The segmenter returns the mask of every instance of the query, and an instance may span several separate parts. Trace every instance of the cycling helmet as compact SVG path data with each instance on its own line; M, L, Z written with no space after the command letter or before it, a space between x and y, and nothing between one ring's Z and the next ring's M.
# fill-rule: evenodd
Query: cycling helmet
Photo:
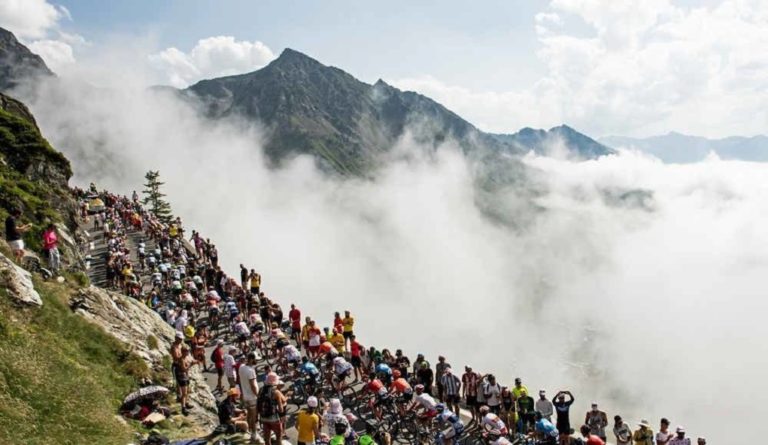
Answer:
M435 409L437 412L438 413L442 413L445 409L445 404L442 403L438 403L435 407Z
M425 388L423 384L417 384L414 389L417 393L419 393L423 392Z
M366 434L366 435L361 436L358 441L358 445L370 445L375 444L374 440L370 435Z
M338 356L333 359L333 361L334 365L338 365L346 361L345 360L343 357L339 356Z
M479 411L481 415L484 415L489 413L490 412L490 408L486 405L484 405L480 407Z
M399 370L395 369L394 371L393 369L392 375L394 379L397 379L401 377L401 372Z
M346 433L347 428L347 424L345 422L341 421L337 421L334 426L335 433L338 435L342 435Z

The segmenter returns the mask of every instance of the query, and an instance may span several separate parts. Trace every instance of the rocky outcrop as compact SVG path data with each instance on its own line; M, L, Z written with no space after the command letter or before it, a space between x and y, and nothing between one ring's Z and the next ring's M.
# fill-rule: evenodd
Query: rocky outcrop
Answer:
M175 333L174 329L166 323L153 311L134 299L93 286L91 286L79 292L76 312L102 327L116 338L127 345L132 351L143 359L152 370L159 371L171 371L166 368L169 359L168 352ZM190 401L193 406L186 420L200 429L200 433L208 434L219 423L216 414L216 400L205 381L204 377L198 367L192 367L190 387ZM157 340L150 340L150 335Z
M37 78L54 76L47 66L41 57L31 52L27 47L20 43L12 33L6 29L0 28L0 91L6 91L27 82L35 81Z
M30 272L18 266L10 259L4 255L0 253L0 287L5 289L9 297L18 303L27 305L42 306L43 302L39 294L34 288Z

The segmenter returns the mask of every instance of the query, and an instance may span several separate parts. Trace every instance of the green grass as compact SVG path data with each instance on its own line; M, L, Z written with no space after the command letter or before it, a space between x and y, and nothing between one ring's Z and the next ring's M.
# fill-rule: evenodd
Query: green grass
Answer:
M37 283L37 287L44 301L43 308L19 308L14 306L7 297L5 289L0 288L0 396L0 443L5 444L124 444L130 441L134 427L123 424L114 417L123 397L134 388L136 380L151 375L145 363L116 339L79 316L72 314L66 303L67 296L75 290L66 285Z

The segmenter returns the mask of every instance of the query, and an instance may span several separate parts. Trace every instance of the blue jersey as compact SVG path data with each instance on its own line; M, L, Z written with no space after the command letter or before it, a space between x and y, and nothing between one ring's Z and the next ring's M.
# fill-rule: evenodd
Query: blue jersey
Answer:
M540 433L543 433L544 436L554 437L558 437L558 431L554 425L551 422L544 418L543 418L535 422L535 430Z
M319 371L315 365L311 362L307 362L303 364L299 368L302 373L303 373L309 376L314 377L318 376L320 374Z
M375 368L376 373L384 374L390 376L392 375L392 371L390 367L387 364L383 363L379 363Z

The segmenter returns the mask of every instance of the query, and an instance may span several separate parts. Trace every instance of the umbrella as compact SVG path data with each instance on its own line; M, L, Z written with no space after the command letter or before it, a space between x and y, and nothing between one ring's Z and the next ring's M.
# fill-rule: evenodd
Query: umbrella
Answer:
M123 401L123 405L134 404L140 400L158 398L163 396L169 392L169 389L165 387L157 385L154 385L141 388L140 389L129 394Z

